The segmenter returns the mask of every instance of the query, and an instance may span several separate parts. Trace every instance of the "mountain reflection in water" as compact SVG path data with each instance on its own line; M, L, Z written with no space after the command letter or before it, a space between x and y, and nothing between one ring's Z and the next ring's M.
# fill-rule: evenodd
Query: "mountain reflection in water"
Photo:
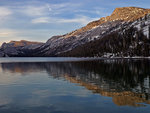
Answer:
M127 60L103 60L99 61L81 62L80 62L52 63L2 63L0 69L5 72L18 73L24 76L24 73L29 73L39 71L46 71L49 75L50 76L57 79L63 79L71 82L72 83L76 83L81 86L82 86L91 91L94 93L104 96L112 97L113 102L117 105L120 106L133 106L137 107L146 105L142 103L150 104L150 68L149 70L150 65L150 61L146 60L131 60L133 61Z

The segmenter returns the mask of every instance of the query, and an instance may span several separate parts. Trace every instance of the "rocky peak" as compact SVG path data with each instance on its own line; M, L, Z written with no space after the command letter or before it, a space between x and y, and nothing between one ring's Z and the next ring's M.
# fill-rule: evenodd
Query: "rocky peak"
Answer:
M119 8L116 8L111 15L111 16L106 17L106 20L109 21L118 20L129 21L133 21L145 16L146 14L150 13L150 9L147 9L135 7L123 7Z

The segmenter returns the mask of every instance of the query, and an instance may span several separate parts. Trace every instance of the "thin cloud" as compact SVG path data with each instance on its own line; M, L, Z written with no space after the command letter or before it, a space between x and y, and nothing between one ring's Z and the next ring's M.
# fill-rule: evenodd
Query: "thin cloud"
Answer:
M51 19L47 17L39 17L41 18L36 18L30 21L34 24L43 23L50 23L50 21ZM52 22L52 21L51 20L51 22Z
M4 17L8 16L12 14L12 11L8 8L4 7L0 7L0 17Z
M19 12L28 16L34 17L35 16L41 16L46 15L44 16L55 15L60 14L65 12L66 11L73 11L71 10L75 9L81 5L79 4L65 3L62 3L58 4L46 4L42 5L44 4L40 5L30 5L17 8L20 9Z
M92 18L85 16L77 16L77 17L69 19L62 18L58 18L46 17L42 17L33 19L31 22L34 24L49 23L59 24L60 23L76 23L80 24L85 25L91 21L99 19L97 18Z
M62 3L58 4L47 4L47 5L50 10L49 9L50 13L50 14L54 15L63 14L61 13L65 13L68 12L66 13L70 12L74 12L72 11L77 10L81 5L82 7L82 4L78 4L68 3Z
M0 37L4 37L5 39L5 37L14 36L17 32L17 31L9 29L0 29Z
M61 19L57 22L64 23L78 23L84 25L85 25L91 21L99 19L97 18L92 18L85 16L80 16L72 19Z
M10 14L11 16L13 12L8 8L6 7L0 7L0 24L4 24L2 23L6 22L6 20L10 18Z
M49 11L47 7L43 6L26 6L28 7L24 7L20 12L28 16L39 16L46 15L48 12Z

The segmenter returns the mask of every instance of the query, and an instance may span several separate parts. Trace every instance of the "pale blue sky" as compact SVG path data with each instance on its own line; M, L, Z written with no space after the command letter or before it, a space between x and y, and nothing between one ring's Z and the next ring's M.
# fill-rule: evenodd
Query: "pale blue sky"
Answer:
M0 0L0 45L3 41L7 42L11 40L21 40L42 41L44 42L52 36L55 35L65 34L66 33L84 26L85 25L89 22L111 14L113 10L117 7L122 7L133 6L145 8L150 8L150 0Z

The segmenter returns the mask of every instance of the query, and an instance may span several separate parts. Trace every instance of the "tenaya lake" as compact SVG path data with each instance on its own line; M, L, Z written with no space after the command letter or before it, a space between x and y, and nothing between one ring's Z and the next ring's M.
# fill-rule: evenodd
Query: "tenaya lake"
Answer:
M0 113L149 113L150 111L150 60L146 59L93 59L83 58L77 59L79 58L0 58Z

